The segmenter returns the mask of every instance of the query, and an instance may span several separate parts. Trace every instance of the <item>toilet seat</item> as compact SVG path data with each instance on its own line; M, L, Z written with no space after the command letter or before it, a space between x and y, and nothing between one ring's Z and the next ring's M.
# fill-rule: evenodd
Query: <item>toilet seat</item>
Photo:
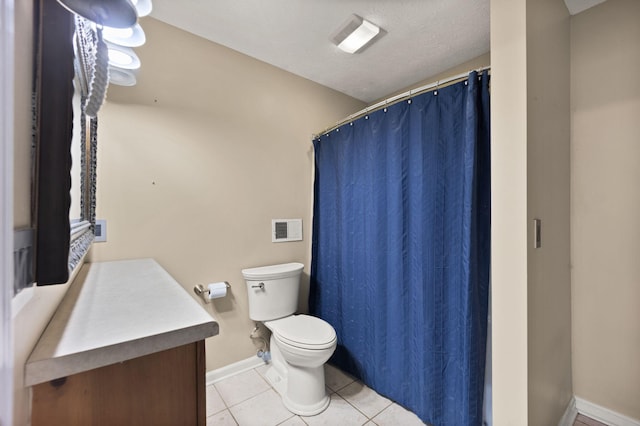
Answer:
M337 337L335 331L331 325L325 321L319 318L307 315L294 315L287 317L271 321L263 322L272 332L275 338L282 343L298 348L312 350L321 350L329 348L336 344Z

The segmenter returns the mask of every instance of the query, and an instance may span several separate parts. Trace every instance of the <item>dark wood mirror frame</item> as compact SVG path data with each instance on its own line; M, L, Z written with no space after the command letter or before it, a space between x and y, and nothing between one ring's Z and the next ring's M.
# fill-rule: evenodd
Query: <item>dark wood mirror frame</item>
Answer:
M71 179L71 148L73 120L72 100L74 92L73 82L74 74L74 52L73 48L74 16L54 0L35 0L34 7L36 44L35 75L34 126L36 151L35 158L35 188L33 202L36 233L35 278L37 285L46 285L64 283L69 279L70 224L69 218Z

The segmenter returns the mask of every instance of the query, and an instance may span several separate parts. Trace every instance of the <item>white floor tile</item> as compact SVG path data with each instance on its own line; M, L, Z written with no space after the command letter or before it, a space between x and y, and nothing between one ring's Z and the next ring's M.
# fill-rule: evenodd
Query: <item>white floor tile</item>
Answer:
M387 407L392 404L392 401L380 395L370 388L358 381L355 381L339 390L336 392L369 418L372 418L378 414Z
M294 416L289 419L279 424L278 426L307 426L307 424L298 416Z
M343 372L337 368L329 364L325 364L325 383L331 390L336 391L349 384L356 380L351 376Z
M280 395L271 387L264 377L265 372L271 366L265 365L229 378L207 387L207 425L273 426L338 425L343 426L354 425L377 426L414 426L424 425L416 415L378 394L349 375L330 365L325 365L325 373L327 390L331 394L331 403L325 411L316 416L305 417L297 416L288 411L282 403Z
M206 426L237 426L237 424L233 417L229 411L230 410L224 410L213 415L207 417L206 422Z
M270 385L254 370L250 370L215 383L214 385L227 406L230 407L248 399L269 389Z
M372 419L378 426L395 426L399 425L408 426L415 426L424 425L424 423L413 413L400 406L394 403Z
M337 394L331 394L331 402L328 408L324 411L316 416L302 417L303 421L309 425L313 426L320 425L334 426L335 425L346 426L357 425L359 426L365 424L368 420L364 415L357 410L341 397Z
M227 408L219 394L214 385L210 385L206 387L206 415L209 416L213 414L217 413Z
M295 415L287 410L282 403L281 398L272 388L267 391L262 393L234 406L230 407L231 412L240 426L275 426Z
M271 367L271 363L267 364L266 363L258 367L257 367L253 369L264 378L266 379L265 375L267 370Z

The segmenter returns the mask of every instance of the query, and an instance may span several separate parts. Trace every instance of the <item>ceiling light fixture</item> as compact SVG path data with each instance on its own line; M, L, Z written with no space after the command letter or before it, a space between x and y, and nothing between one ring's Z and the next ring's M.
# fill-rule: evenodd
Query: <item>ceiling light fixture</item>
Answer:
M133 70L124 69L113 66L109 66L109 79L110 83L117 85L124 86L135 86L137 81L136 76L136 72Z
M152 10L152 4L151 0L132 0L134 6L137 12L138 17L142 17L146 16L150 14Z
M125 28L133 26L137 21L137 13L136 9L130 0L57 0L60 4L70 11L99 25L108 26L116 28Z
M138 57L132 49L127 47L116 45L111 43L107 43L108 51L109 65L125 69L129 69L132 70L140 68L141 63Z
M370 45L371 41L378 36L383 34L383 30L378 26L354 14L337 30L331 38L333 42L339 48L345 52L352 54L362 50L365 46Z
M143 45L146 40L145 34L140 24L135 24L134 26L122 29L107 27L103 27L103 36L106 41L123 46L130 47L138 47Z

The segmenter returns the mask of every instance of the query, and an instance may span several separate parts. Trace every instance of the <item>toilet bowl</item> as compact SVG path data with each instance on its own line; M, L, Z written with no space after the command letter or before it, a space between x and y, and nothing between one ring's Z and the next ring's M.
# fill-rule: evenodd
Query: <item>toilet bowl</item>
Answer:
M295 414L309 416L320 413L329 406L330 399L326 392L324 370L324 365L336 349L337 339L335 331L330 324L321 319L307 315L294 315L298 304L299 283L303 265L299 263L289 263L241 270L247 285L250 318L255 321L262 321L272 334L270 339L271 365L265 375L269 381L281 396L285 407Z
M321 319L305 315L294 315L285 318L263 323L272 331L271 344L272 367L267 371L266 377L281 395L285 406L292 412L299 415L308 416L320 413L329 406L330 399L326 392L325 386L324 365L335 351L337 344L337 339L334 329L327 323Z

